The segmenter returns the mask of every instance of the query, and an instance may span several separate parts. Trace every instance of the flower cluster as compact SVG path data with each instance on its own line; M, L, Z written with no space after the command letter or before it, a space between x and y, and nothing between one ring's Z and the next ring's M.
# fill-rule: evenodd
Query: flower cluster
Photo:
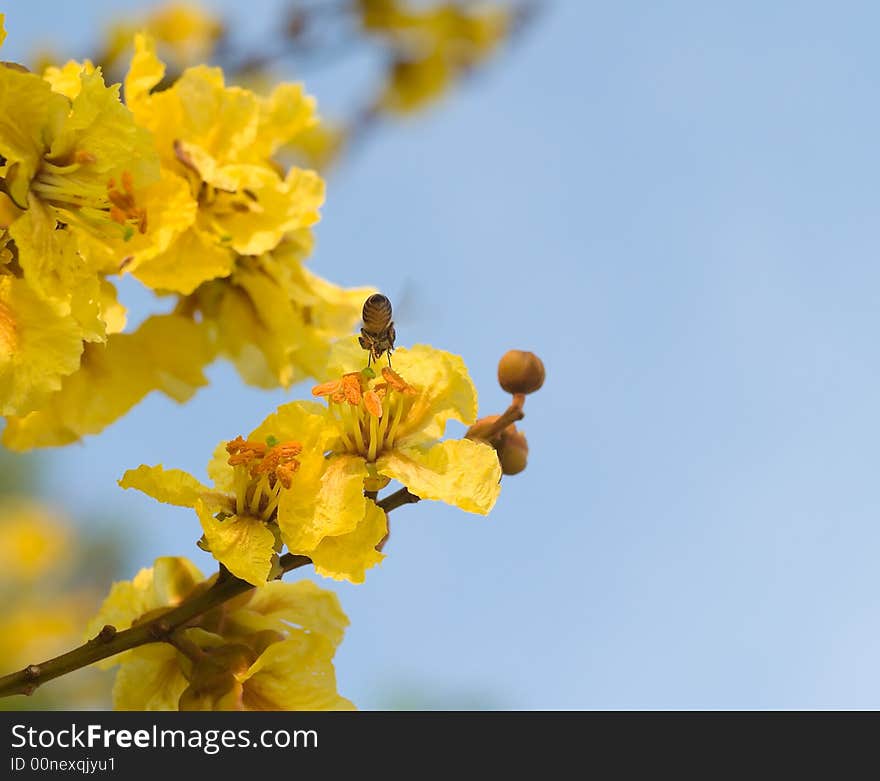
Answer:
M275 566L282 549L309 557L319 575L362 583L366 570L383 560L378 548L387 534L387 516L375 499L375 493L395 478L418 498L441 500L472 513L487 514L497 500L501 471L497 455L489 445L466 439L442 439L448 420L473 423L477 412L475 389L460 358L424 345L395 351L395 371L386 366L377 377L372 370L346 371L363 363L363 353L353 340L337 343L330 357L330 369L341 366L339 378L314 387L312 394L327 398L327 406L312 402L293 401L282 406L251 433L220 444L208 468L214 487L207 487L187 473L157 465L128 470L120 482L121 487L138 489L163 502L194 508L203 529L202 545L235 576L259 585L278 574Z
M322 577L360 584L385 555L389 513L403 504L435 499L473 514L488 515L498 499L501 478L524 470L529 446L513 423L522 419L524 399L544 384L544 366L532 352L512 351L501 360L498 382L514 397L507 412L478 419L477 393L462 357L430 346L397 347L390 301L369 289L340 289L305 267L324 198L324 182L316 171L280 162L292 151L307 159L328 161L344 142L344 133L318 121L315 102L298 83L281 83L266 95L229 83L221 68L190 63L215 51L224 27L194 9L173 5L148 17L140 31L120 26L108 44L103 61L114 67L132 52L123 86L106 84L102 69L87 60L46 67L40 75L14 63L0 62L0 413L7 419L1 440L12 451L71 443L105 428L154 390L183 403L207 382L203 370L219 356L232 362L245 382L264 388L286 387L311 376L311 399L284 403L251 432L220 441L206 467L210 485L179 469L142 465L125 473L118 484L195 512L202 532L198 545L218 562L218 573L206 579L185 557L162 557L130 581L115 583L78 649L0 678L0 696L31 693L44 682L93 663L118 667L113 694L115 708L127 710L328 710L354 707L337 692L333 658L348 621L335 596L309 581L282 583L281 575L308 564ZM353 0L336 10L385 43L392 55L391 79L364 115L410 112L433 101L451 82L487 57L510 31L511 12L443 3L426 8L394 0ZM8 511L23 519L0 544L0 571L26 581L37 578L34 560L61 556L61 542L42 532L42 515L17 506ZM128 330L115 283L126 274L171 305ZM285 35L293 42L305 34L306 18L292 16ZM18 638L14 615L0 637ZM364 321L360 340L351 335L360 313ZM449 422L462 424L463 437L447 433ZM170 73L158 54L170 56Z
M335 595L308 581L285 583L275 581L204 613L199 620L159 642L145 644L113 658L104 667L120 665L113 691L114 708L123 710L352 710L352 704L338 694L332 660L348 622ZM132 581L115 583L101 608L88 627L87 636L92 637L107 625L124 630L142 621L159 616L212 585L217 576L206 580L192 563L181 557L158 558L152 568L141 570Z
M149 36L138 35L121 102L118 85L106 86L100 70L87 61L48 68L42 77L7 62L0 71L0 238L0 408L7 419L3 443L15 450L70 443L106 427L154 389L185 402L206 381L202 370L219 354L233 361L246 381L262 387L286 386L305 377L322 375L332 340L351 331L366 289L343 290L318 277L302 265L313 247L311 231L324 198L324 183L316 173L295 167L283 171L273 157L278 149L316 125L315 104L299 84L280 83L267 98L226 84L220 68L189 67L168 88L161 89L165 69ZM178 299L172 313L150 317L131 333L124 333L125 309L117 300L113 278L130 273L152 291Z

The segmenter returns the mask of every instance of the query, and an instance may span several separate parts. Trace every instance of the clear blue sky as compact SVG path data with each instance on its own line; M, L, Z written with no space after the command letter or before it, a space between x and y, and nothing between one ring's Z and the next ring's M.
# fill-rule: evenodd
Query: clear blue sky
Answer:
M402 343L427 342L463 354L481 391L482 411L497 412L506 401L494 381L496 358L509 347L535 349L548 365L548 384L526 407L532 458L525 474L504 482L501 499L488 520L429 503L395 512L388 560L360 587L336 586L353 624L338 656L339 689L365 709L404 701L415 706L545 708L730 708L880 706L880 529L878 332L880 325L878 99L880 5L869 2L801 2L554 3L522 45L429 115L383 130L331 178L313 267L339 284L374 284L408 302L398 327ZM53 494L84 514L98 509L133 527L139 567L161 554L192 554L207 570L212 563L191 545L199 534L195 517L114 487L127 467L159 462L201 473L215 442L248 429L289 394L246 390L227 366L211 370L214 383L186 407L152 398L99 438L51 455ZM32 43L48 37L81 54L108 13L136 3L8 2L6 60L23 56ZM336 106L372 63L358 59L306 81L324 106ZM277 3L222 3L247 30ZM126 285L135 313L148 301Z

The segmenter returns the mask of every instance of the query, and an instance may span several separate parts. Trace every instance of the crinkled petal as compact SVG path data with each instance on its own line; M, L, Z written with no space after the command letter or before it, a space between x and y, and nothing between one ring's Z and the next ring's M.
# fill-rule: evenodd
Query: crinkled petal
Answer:
M235 256L231 249L215 241L210 234L193 226L176 236L165 251L144 259L133 268L132 274L150 289L189 294L205 281L228 276L234 268Z
M158 58L156 54L155 41L149 36L139 33L135 37L135 52L127 75L124 82L124 94L126 103L131 107L137 106L141 102L148 97L151 90L160 83L165 73L165 66Z
M100 341L104 339L106 327L101 315L99 279L95 268L78 252L76 238L67 230L57 230L55 218L44 204L31 195L29 210L10 226L9 231L18 249L18 257L26 280L39 295L54 302L60 311L68 313L80 324L83 338L89 341Z
M59 314L51 304L37 296L25 280L3 275L0 279L0 412L5 415L24 414L43 403L50 394L61 387L63 378L79 369L83 346L81 328L72 317Z
M245 710L293 711L298 710L354 710L353 703L337 694L335 672L332 662L334 647L324 636L295 632L287 639L270 645L251 666L243 678L244 686L242 700Z
M46 139L52 138L69 113L70 103L63 95L53 92L50 85L36 74L24 73L9 67L0 67L0 153L7 161L6 186L11 199L21 208L27 208L30 183L46 150Z
M460 356L419 343L411 348L396 349L393 356L393 367L408 383L420 390L420 396L407 422L405 436L412 436L416 441L423 438L436 439L443 435L447 420L454 419L470 426L477 418L477 393L463 360Z
M439 500L476 514L487 514L493 506L500 492L501 469L496 452L488 444L463 439L444 441L429 447L396 449L390 453L382 456L376 462L377 472L399 481L413 493L423 499Z
M74 100L69 114L53 139L49 153L50 159L67 160L75 153L88 153L94 161L64 176L67 181L105 186L108 178L126 171L130 174L136 189L159 179L159 161L149 131L135 124L133 114L119 101L119 85L105 85L99 68L90 72L84 67L81 76L81 89Z
M261 519L253 517L233 515L220 520L215 517L211 507L200 501L196 501L196 508L208 546L214 558L221 562L234 575L255 585L263 584L267 581L274 553L275 537L273 533Z
M325 459L320 455L302 459L291 490L283 491L279 502L278 522L284 541L292 553L309 555L325 537L346 534L355 530L364 516L367 501L363 495L364 480L367 475L366 463L362 457L345 454Z
M178 402L186 401L207 381L201 369L213 360L213 353L200 325L180 315L171 314L149 317L134 333L110 335L106 346L87 345L80 370L63 379L61 389L52 394L40 408L24 416L8 418L2 442L13 451L71 443L88 434L97 433L123 415L153 390L160 390Z
M124 489L134 488L161 502L184 507L193 507L200 498L209 493L209 489L188 473L178 469L165 469L161 464L154 466L142 465L136 469L127 470L118 483Z
M95 72L95 66L90 60L86 60L81 63L74 60L70 60L62 66L50 66L45 69L43 75L44 80L48 81L54 91L63 95L73 101L79 94L82 88L82 82L81 77L83 73L90 74Z
M320 575L338 580L346 580L356 583L363 583L365 576L365 571L383 560L385 556L375 548L387 534L387 518L385 512L369 500L365 507L365 513L354 532L337 536L325 537L310 554L316 572Z

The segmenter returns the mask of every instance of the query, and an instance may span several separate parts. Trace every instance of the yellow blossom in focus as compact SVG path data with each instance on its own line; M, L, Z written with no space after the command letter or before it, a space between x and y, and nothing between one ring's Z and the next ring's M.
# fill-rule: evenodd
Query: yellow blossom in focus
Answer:
M116 710L349 710L354 706L338 694L332 660L348 622L335 595L307 581L286 584L275 580L211 610L176 634L175 644L150 643L107 660L110 665L120 664L113 693ZM157 558L153 568L142 570L132 581L115 584L97 616L90 623L86 635L93 636L107 623L121 630L172 608L197 590L208 588L215 578L204 581L196 568L184 558Z
M331 357L330 368L341 372L339 378L315 386L312 394L328 399L327 417L335 427L336 438L330 447L338 458L355 459L362 463L370 478L368 487L379 488L395 478L419 498L440 500L470 512L487 515L498 497L501 472L496 453L490 446L467 439L442 439L448 420L453 419L468 425L474 422L477 412L477 394L463 361L459 356L424 345L395 349L394 368L383 366L378 375L371 369L359 371L355 368L363 363L364 352L352 341L338 343ZM299 521L304 521L309 509L303 506Z
M380 562L384 556L375 549L387 533L386 514L364 495L363 486L367 473L363 463L342 459L327 461L323 456L336 434L320 405L313 403L287 404L248 436L220 444L208 470L215 487L209 488L184 471L156 466L143 466L126 472L119 484L125 488L135 488L163 502L195 509L204 533L201 545L235 575L255 584L265 583L273 574L279 552L285 544L291 552L311 557L318 574L362 583L366 569ZM300 518L302 506L314 507L319 504L304 526Z
M36 75L6 67L0 69L0 118L0 153L6 159L1 170L7 194L23 212L8 228L18 248L19 261L26 279L41 296L68 303L84 286L98 284L88 258L60 243L67 233L119 240L147 230L147 213L138 200L138 190L159 178L159 166L149 133L135 125L132 115L119 101L118 86L105 86L99 69L72 65L59 72L56 85L75 97L55 91L50 83Z

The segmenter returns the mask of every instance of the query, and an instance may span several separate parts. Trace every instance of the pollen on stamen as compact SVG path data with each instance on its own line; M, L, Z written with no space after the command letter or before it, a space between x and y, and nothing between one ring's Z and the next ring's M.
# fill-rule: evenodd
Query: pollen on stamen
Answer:
M91 164L97 162L97 157L93 154L85 150L77 150L74 156L74 162L81 164Z
M382 376L393 389L399 392L411 394L417 391L403 379L399 374L389 367L382 367Z
M233 466L240 464L248 464L256 460L262 459L266 452L267 446L260 442L245 440L240 436L235 439L227 442L226 449L230 456L228 463Z
M364 406L371 415L377 418L381 418L383 412L381 400L379 394L372 389L364 394Z
M314 386L311 391L313 396L329 396L334 394L341 390L342 386L342 380L333 380Z

